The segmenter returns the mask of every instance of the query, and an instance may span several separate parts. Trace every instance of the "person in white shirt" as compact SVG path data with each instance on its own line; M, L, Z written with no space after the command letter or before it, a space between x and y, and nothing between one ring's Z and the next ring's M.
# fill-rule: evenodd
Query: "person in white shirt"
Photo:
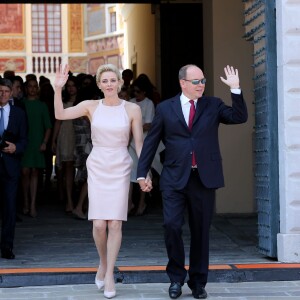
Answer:
M148 87L146 81L137 79L132 83L132 89L135 97L129 100L129 101L138 105L141 109L142 114L143 134L143 138L144 140L150 127L154 114L155 110L153 102L148 97L148 90L152 87ZM135 140L131 139L128 150L131 157L133 161L130 184L128 206L128 215L132 215L134 210L136 216L140 216L144 214L146 209L147 205L145 201L145 192L139 190L139 200L137 209L136 210L132 200L133 190L133 183L137 183L136 174L138 161L138 157L136 153L134 141Z

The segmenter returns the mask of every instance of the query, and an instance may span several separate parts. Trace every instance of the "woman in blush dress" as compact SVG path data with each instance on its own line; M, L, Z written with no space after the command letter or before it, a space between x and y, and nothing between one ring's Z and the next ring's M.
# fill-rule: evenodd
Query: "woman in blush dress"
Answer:
M75 106L67 108L62 107L61 90L68 78L69 65L57 70L55 81L55 100L54 105L56 118L62 120L72 119L87 116L91 123L91 135L93 147L87 160L88 180L88 194L89 200L88 219L93 221L93 235L100 260L99 267L95 279L98 289L104 288L104 297L113 298L116 294L114 278L114 267L121 244L122 234L122 221L127 221L128 194L132 161L127 149L131 133L135 140L136 151L139 157L142 147L143 140L142 119L141 110L137 105L118 98L118 92L122 84L121 74L116 66L109 64L100 66L97 71L96 78L97 84L104 94L104 98L99 100L85 100ZM148 177L141 189L146 192L150 191L152 187L152 181Z

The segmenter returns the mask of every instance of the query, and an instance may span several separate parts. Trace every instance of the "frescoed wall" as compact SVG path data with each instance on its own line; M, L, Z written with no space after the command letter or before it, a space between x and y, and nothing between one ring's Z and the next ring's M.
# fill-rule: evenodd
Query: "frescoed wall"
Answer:
M11 52L25 52L26 48L25 43L25 23L24 4L0 4L0 52L5 52L0 59L0 72L7 70L13 70L17 72L26 72L26 58L18 56L9 56L5 54Z
M0 37L0 51L6 51L4 52L11 51L16 51L20 52L21 51L25 51L25 39L23 38L11 38L9 37L1 38L1 34Z
M101 39L94 40L86 43L87 49L86 48L87 53L101 52L118 51L119 51L120 48L123 48L123 42L124 44L123 35L119 35L121 36L114 36Z
M114 63L119 69L123 69L124 43L124 36L123 31L119 32L110 32L110 28L107 28L109 21L109 13L110 9L104 4L85 4L85 20L84 24L86 24L85 28L84 37L86 39L85 44L85 52L87 53L88 61L87 71L94 76L99 65L107 63ZM118 28L121 27L122 21L122 17L119 12L120 8L117 8L118 22Z
M87 67L88 61L87 57L69 57L68 63L70 68L70 71L73 73L87 73Z
M69 52L82 52L83 50L83 6L80 4L70 4L69 7Z
M108 37L100 39L90 41L86 43L86 52L88 53L89 61L88 72L94 75L97 69L96 66L99 67L100 64L107 63L111 63L116 65L120 69L124 69L123 63L124 43L124 38L123 34L121 35Z
M24 21L23 4L1 4L0 15L0 34L7 34L11 35L14 34L18 34L22 35L24 32Z
M105 26L106 22L105 13L105 5L103 4L87 4L86 7L86 22L87 20L86 36L90 37L91 36L96 35L103 34L107 31Z
M95 75L97 70L99 66L106 63L104 57L97 57L93 58L90 58L88 62L88 73L94 75Z
M24 56L23 58L19 57L0 57L0 72L4 72L6 70L13 70L16 72L25 72L26 70L26 59Z
M57 41L62 43L62 48L60 52L46 53L32 52L32 40L38 29L45 44L49 43L50 35L43 36L44 31L41 24L33 31L33 23L32 4L16 4L0 4L0 55L0 72L10 69L22 76L26 73L41 73L53 80L58 61L68 62L73 73L89 72L94 75L100 64L107 63L112 63L123 69L124 46L123 23L119 4L102 4L98 3L92 4L61 4L60 14L57 18L53 18L52 14L52 8L50 4L40 4L39 9L40 19L45 21L45 24L51 24L59 19L63 21L60 24L62 41ZM116 12L117 20L111 17L112 12ZM113 22L118 26L112 27Z

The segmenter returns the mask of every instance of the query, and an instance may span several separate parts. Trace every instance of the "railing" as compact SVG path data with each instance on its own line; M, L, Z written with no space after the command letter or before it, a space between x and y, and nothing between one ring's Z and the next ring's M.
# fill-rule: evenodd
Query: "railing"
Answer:
M26 74L30 74L32 73L38 76L42 75L48 78L52 83L54 82L55 74L60 64L67 64L68 62L68 54L56 53L51 54L47 53L32 53L32 55L28 55L26 59ZM24 73L19 75L23 77Z
M44 56L33 56L32 59L32 72L35 73L49 73L47 74L55 73L57 68L61 64L62 60L61 56L58 57L54 56L50 56L46 55Z
M68 63L68 55L60 53L49 54L47 53L35 53L31 56L27 57L27 73L41 74L45 76L53 76L56 72L59 67L60 64L64 63Z

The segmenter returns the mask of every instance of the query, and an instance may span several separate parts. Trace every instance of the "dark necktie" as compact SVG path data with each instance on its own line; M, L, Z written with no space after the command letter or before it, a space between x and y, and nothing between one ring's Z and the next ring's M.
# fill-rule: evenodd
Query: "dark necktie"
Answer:
M192 130L193 122L195 116L195 112L196 112L194 100L191 100L189 101L191 105L190 108L189 119L189 123L188 125L190 130ZM197 165L196 160L196 159L194 151L192 153L192 167L193 167Z
M2 106L0 109L1 112L0 117L0 135L1 137L4 131L4 109Z

